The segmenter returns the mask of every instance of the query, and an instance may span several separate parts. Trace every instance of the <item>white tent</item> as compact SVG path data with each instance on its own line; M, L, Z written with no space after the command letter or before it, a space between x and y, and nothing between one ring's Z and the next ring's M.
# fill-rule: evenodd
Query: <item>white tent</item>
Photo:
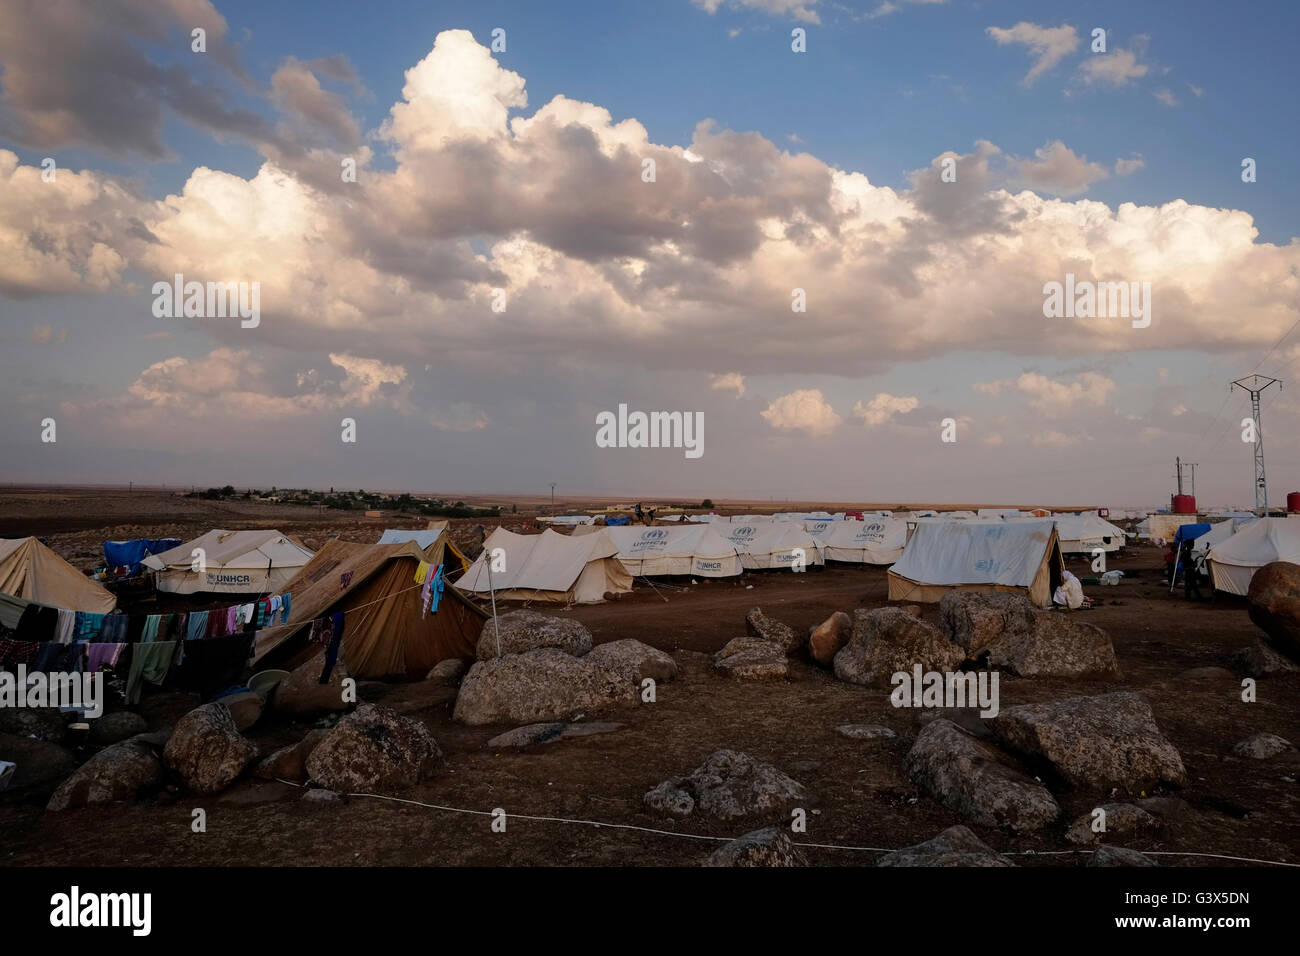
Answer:
M682 527L617 527L605 529L618 549L618 557L628 572L635 576L676 575L692 575L706 577L726 577L741 574L742 563L736 547L718 533L713 524Z
M1258 518L1245 519L1239 524L1237 520L1230 518L1213 524L1210 530L1194 540L1193 548L1194 552L1205 552L1231 537L1242 528L1254 523Z
M1246 595L1253 575L1257 569L1276 560L1300 564L1300 521L1269 517L1258 520L1211 548L1207 557L1214 589L1238 595Z
M1178 528L1185 524L1194 523L1199 523L1201 519L1194 514L1151 513L1134 528L1139 538L1147 538L1157 544L1163 544L1173 540Z
M1018 522L924 520L918 523L897 563L888 571L890 600L937 602L951 587L979 592L1020 591L1040 607L1050 606L1052 592L1059 584L1063 568L1055 525L1052 519Z
M1120 528L1101 518L1094 511L1078 514L1058 514L1053 519L1056 523L1062 553L1084 553L1089 554L1098 549L1107 552L1117 551L1126 544L1125 532Z
M889 517L869 517L862 521L848 521L831 523L820 540L824 548L825 559L829 561L883 565L893 564L901 557L907 540L907 521Z
M740 555L743 568L751 570L795 567L808 567L825 563L818 541L800 525L792 522L771 522L758 524L718 526L719 532L735 546Z
M541 523L573 527L579 525L592 525L596 519L592 516L588 515L560 515L558 516L540 516L536 518L537 523Z
M459 589L481 596L495 592L497 599L546 601L569 603L596 603L602 601L606 593L623 593L632 590L631 577L615 557L618 549L608 536L611 529L593 529L591 533L569 536L547 529L539 535L520 535L498 527L486 539L482 553L455 584Z
M141 564L157 573L156 584L159 591L184 594L200 592L262 594L279 592L313 556L313 552L294 539L274 530L254 530L232 531L216 529L161 554L147 556Z
M1022 513L1020 509L1014 508L980 508L977 512L977 517L984 518L1013 517L1020 516Z
M975 512L967 510L956 510L952 511L944 511L939 513L938 517L945 520L970 519L974 519L977 517Z

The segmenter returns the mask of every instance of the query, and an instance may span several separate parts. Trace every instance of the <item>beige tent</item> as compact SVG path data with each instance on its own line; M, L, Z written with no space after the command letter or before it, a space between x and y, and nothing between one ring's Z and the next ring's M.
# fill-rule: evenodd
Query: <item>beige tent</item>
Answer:
M156 584L159 591L184 594L207 592L249 594L279 593L285 591L289 582L311 559L312 552L295 539L274 530L231 531L216 529L161 554L148 556L141 562L143 566L157 573Z
M769 521L755 524L729 524L717 526L719 533L737 549L744 569L750 570L800 567L804 568L825 564L820 543L798 523Z
M1010 591L1022 593L1040 607L1050 606L1053 592L1062 580L1063 565L1055 523L1050 519L1028 521L927 519L919 522L908 540L901 557L888 572L889 599L930 603L939 601L948 590L955 588L982 593Z
M482 554L456 583L463 590L481 596L495 593L496 599L580 603L595 603L603 600L606 593L625 593L632 589L631 576L616 558L618 550L609 537L609 529L594 529L591 533L567 536L548 529L539 535L520 535L498 527L486 539Z
M58 608L101 614L111 612L117 603L114 595L79 571L34 537L19 539L0 539L0 594ZM24 606L19 602L0 602L0 623L13 629Z
M1255 521L1221 542L1211 546L1207 558L1213 585L1215 590L1244 596L1248 594L1251 580L1258 569L1277 560L1300 565L1300 521L1277 517L1267 517Z
M289 622L258 630L253 660L260 661L270 653L277 663L298 663L319 650L314 645L302 649L308 623L340 611L345 614L342 658L351 676L370 678L417 673L423 675L438 661L455 657L472 659L486 615L452 585L446 584L436 613L421 614L421 585L414 582L416 569L422 560L435 563L441 551L436 544L426 553L413 542L369 545L330 540L285 588L292 600Z
M688 575L703 577L723 577L740 575L743 567L738 549L710 524L681 527L640 527L632 526L608 528L605 532L617 547L619 560L629 573L637 576Z

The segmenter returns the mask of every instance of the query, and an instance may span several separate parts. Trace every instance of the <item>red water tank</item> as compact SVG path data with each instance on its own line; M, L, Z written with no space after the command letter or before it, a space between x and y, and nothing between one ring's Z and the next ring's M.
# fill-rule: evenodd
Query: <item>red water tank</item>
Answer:
M1196 501L1193 496L1176 494L1172 496L1172 511L1176 514L1194 514L1197 512Z
M1293 492L1288 494L1287 499L1287 508L1288 512L1293 512L1300 513L1300 492Z

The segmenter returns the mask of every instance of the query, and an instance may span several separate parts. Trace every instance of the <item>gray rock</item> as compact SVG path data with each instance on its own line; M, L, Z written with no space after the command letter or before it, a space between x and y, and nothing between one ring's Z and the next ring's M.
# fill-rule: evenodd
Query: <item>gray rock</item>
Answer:
M1180 787L1188 780L1182 757L1157 726L1146 699L1134 693L1125 691L1093 697L1072 697L1043 704L1024 704L1005 709L988 723L995 736L1009 748L1049 762L1064 781L1081 790L1137 792L1151 790L1158 782Z
M1239 757L1254 759L1267 759L1294 749L1293 745L1286 739L1271 733L1258 733L1237 743L1233 748L1233 754Z
M1037 830L1055 821L1060 816L1060 808L1048 790L1029 776L1015 761L988 743L977 739L950 721L939 719L931 722L922 730L905 759L905 766L911 780L940 803L982 825L1002 827L1021 833Z
M542 614L533 610L522 609L507 613L485 623L477 647L478 661L488 661L497 657L497 625L499 625L500 655L525 653L543 648L556 648L574 656L583 656L591 650L593 643L590 631L579 621Z
M793 653L802 647L804 640L794 628L765 616L760 607L754 607L746 614L746 625L748 633L759 639L772 642L781 647L786 654Z
M322 652L294 670L276 686L274 697L274 709L279 712L296 716L306 716L350 710L353 704L344 700L343 680L349 676L346 667L341 659L337 661L326 684L320 684L319 679L324 667L325 657Z
M852 638L835 656L833 664L836 677L847 682L866 685L888 683L893 674L901 671L911 674L915 665L920 664L924 671L951 672L966 658L964 652L949 640L935 627L899 608L856 610Z
M1159 865L1156 861L1138 851L1127 848L1110 845L1103 845L1091 856L1086 865L1090 867L1151 867Z
M587 662L601 666L620 675L625 679L639 686L642 680L649 678L658 683L669 682L676 678L678 671L677 663L668 654L634 639L625 639L597 645L586 656Z
M643 801L647 808L654 811L680 817L689 816L696 806L693 796L683 788L670 781L664 781L649 791L644 796Z
M995 736L1013 750L1047 761L1065 781L1075 787L1087 790L1136 792L1149 790L1161 782L1181 787L1186 781L1186 772L1178 751L1159 731L1147 700L1133 692L1123 692L1005 708L988 722Z
M708 857L702 865L710 867L795 867L808 865L806 857L785 832L774 827L767 827L746 834L725 844Z
M1003 635L1006 630L1027 630L1031 628L1035 607L1028 599L1016 594L1004 594L987 596L952 588L940 599L940 627L946 636L972 657Z
M343 795L333 790L321 788L312 788L304 791L300 798L301 802L308 804L338 804L343 802Z
M1010 867L1015 865L984 843L962 824L948 828L930 840L887 854L877 862L877 867Z
M787 676L789 670L787 656L783 648L775 642L748 636L733 639L714 655L713 667L719 674L737 679L752 680L782 679Z
M262 715L267 699L254 691L244 691L222 697L218 701L229 709L237 729L242 733L255 725Z
M621 723L595 721L587 723L578 723L556 722L531 724L511 730L490 739L486 746L493 749L520 748L542 743L551 743L563 739L587 736L612 732L622 727Z
M324 729L312 729L299 742L276 750L259 762L253 771L254 776L264 779L277 779L295 781L301 781L307 779L306 761L314 749L327 736L328 731Z
M106 714L90 723L89 740L95 744L106 745L120 742L148 731L148 723L140 715L130 711L117 711Z
M411 787L432 775L443 754L432 734L423 723L381 706L365 704L340 721L312 751L305 761L310 779L328 789L349 792L390 792Z
M139 740L133 739L112 745L96 754L74 772L54 793L47 806L47 810L53 812L118 801L132 801L143 791L159 786L163 779L163 767L153 749Z
M820 624L810 629L809 640L810 654L816 662L828 667L832 665L835 656L851 638L853 629L853 620L846 612L836 611Z
M180 719L164 748L163 757L165 765L177 774L188 789L199 794L216 794L235 780L258 754L257 747L240 735L229 710L221 702L213 702L194 709Z
M1300 671L1300 667L1262 641L1257 639L1254 644L1241 649L1234 653L1231 659L1232 666L1248 676L1259 678Z
M0 760L14 763L16 767L10 786L11 790L30 788L47 793L76 770L78 761L71 751L56 743L12 734L0 733Z
M838 733L851 739L867 740L874 739L891 739L896 737L895 732L889 728L880 725L864 724L845 724L836 728Z
M0 707L0 733L11 734L16 736L31 737L57 743L63 740L67 724L72 721L74 714L61 712L58 708Z
M680 807L686 804L675 791L689 795L696 809L711 817L726 820L759 814L786 812L809 801L810 796L804 787L775 768L740 752L719 749L710 755L703 764L686 777L661 783L644 797L648 807L671 801Z
M989 662L992 667L1023 677L1091 677L1114 678L1120 676L1113 646L1107 634L1098 627L1077 621L1071 615L1055 611L1034 612L1032 627L1007 628L986 647L990 653Z
M588 714L616 707L636 705L638 697L635 686L614 672L553 646L476 663L461 683L453 718L460 723L475 725L499 723L520 724L571 719L576 714Z
M469 666L467 662L459 658L450 658L439 662L426 674L426 680L435 682L454 687L459 685Z
M1145 810L1131 804L1120 804L1113 803L1101 805L1100 809L1105 810L1105 832L1093 832L1094 819L1092 810L1076 818L1067 831L1066 840L1077 845L1088 845L1118 837L1127 838L1154 833L1160 829L1160 821Z

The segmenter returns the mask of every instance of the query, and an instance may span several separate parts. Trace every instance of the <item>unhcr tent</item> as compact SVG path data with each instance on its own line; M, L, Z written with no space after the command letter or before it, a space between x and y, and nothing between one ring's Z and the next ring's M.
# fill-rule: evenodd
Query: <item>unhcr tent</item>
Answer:
M1198 552L1205 552L1231 537L1240 530L1253 524L1258 521L1258 517L1253 516L1248 518L1231 518L1213 524L1208 532L1196 538L1194 546L1194 550Z
M1023 593L1039 607L1050 606L1053 592L1062 580L1063 567L1055 525L1051 519L1018 522L925 520L918 524L907 543L901 558L889 571L889 599L934 603L952 588L984 593L1011 591Z
M800 525L792 522L772 522L759 524L719 526L719 532L735 546L740 556L743 568L750 570L788 568L798 565L804 568L825 563L818 541Z
M869 517L862 521L831 522L826 534L821 540L826 561L884 565L894 564L902 556L907 539L907 521L886 517Z
M27 603L36 603L62 609L102 614L111 612L117 603L114 595L87 577L34 537L18 539L0 539L0 622L11 629L15 627Z
M289 582L311 559L313 553L294 539L274 530L231 531L216 529L161 554L148 556L142 562L144 567L157 572L156 584L159 591L184 594L204 592L251 594L279 593L285 591ZM202 570L195 570L199 558L194 552L201 548Z
M610 529L592 528L589 533L569 536L547 529L539 535L520 535L498 527L486 539L482 553L457 583L462 590L485 597L494 592L497 599L530 600L583 604L601 602L606 593L625 593L632 589L631 576L615 557L618 549L609 536L613 533Z
M1300 565L1300 521L1269 517L1256 521L1210 549L1207 557L1214 589L1245 596L1253 576L1257 569L1274 561L1284 561Z
M417 673L423 675L439 661L449 658L472 658L486 616L450 583L445 585L437 610L422 615L421 585L415 582L416 568L430 556L414 542L369 545L330 540L284 588L292 597L289 622L257 631L253 659L255 663L275 651L274 659L283 662L296 651L302 651L309 622L344 612L342 659L351 677L370 678Z
M470 561L455 545L446 531L445 527L415 530L407 529L386 529L382 534L378 544L390 544L412 542L426 554L426 559L432 564L447 564L452 571L459 574L469 567Z
M605 529L617 548L618 559L632 576L691 575L705 577L723 577L739 575L743 567L737 548L715 529L726 526L709 524L690 527L634 527Z
M1082 553L1090 554L1097 549L1107 552L1117 551L1125 545L1125 531L1091 512L1077 514L1061 514L1054 517L1062 552L1067 554Z

